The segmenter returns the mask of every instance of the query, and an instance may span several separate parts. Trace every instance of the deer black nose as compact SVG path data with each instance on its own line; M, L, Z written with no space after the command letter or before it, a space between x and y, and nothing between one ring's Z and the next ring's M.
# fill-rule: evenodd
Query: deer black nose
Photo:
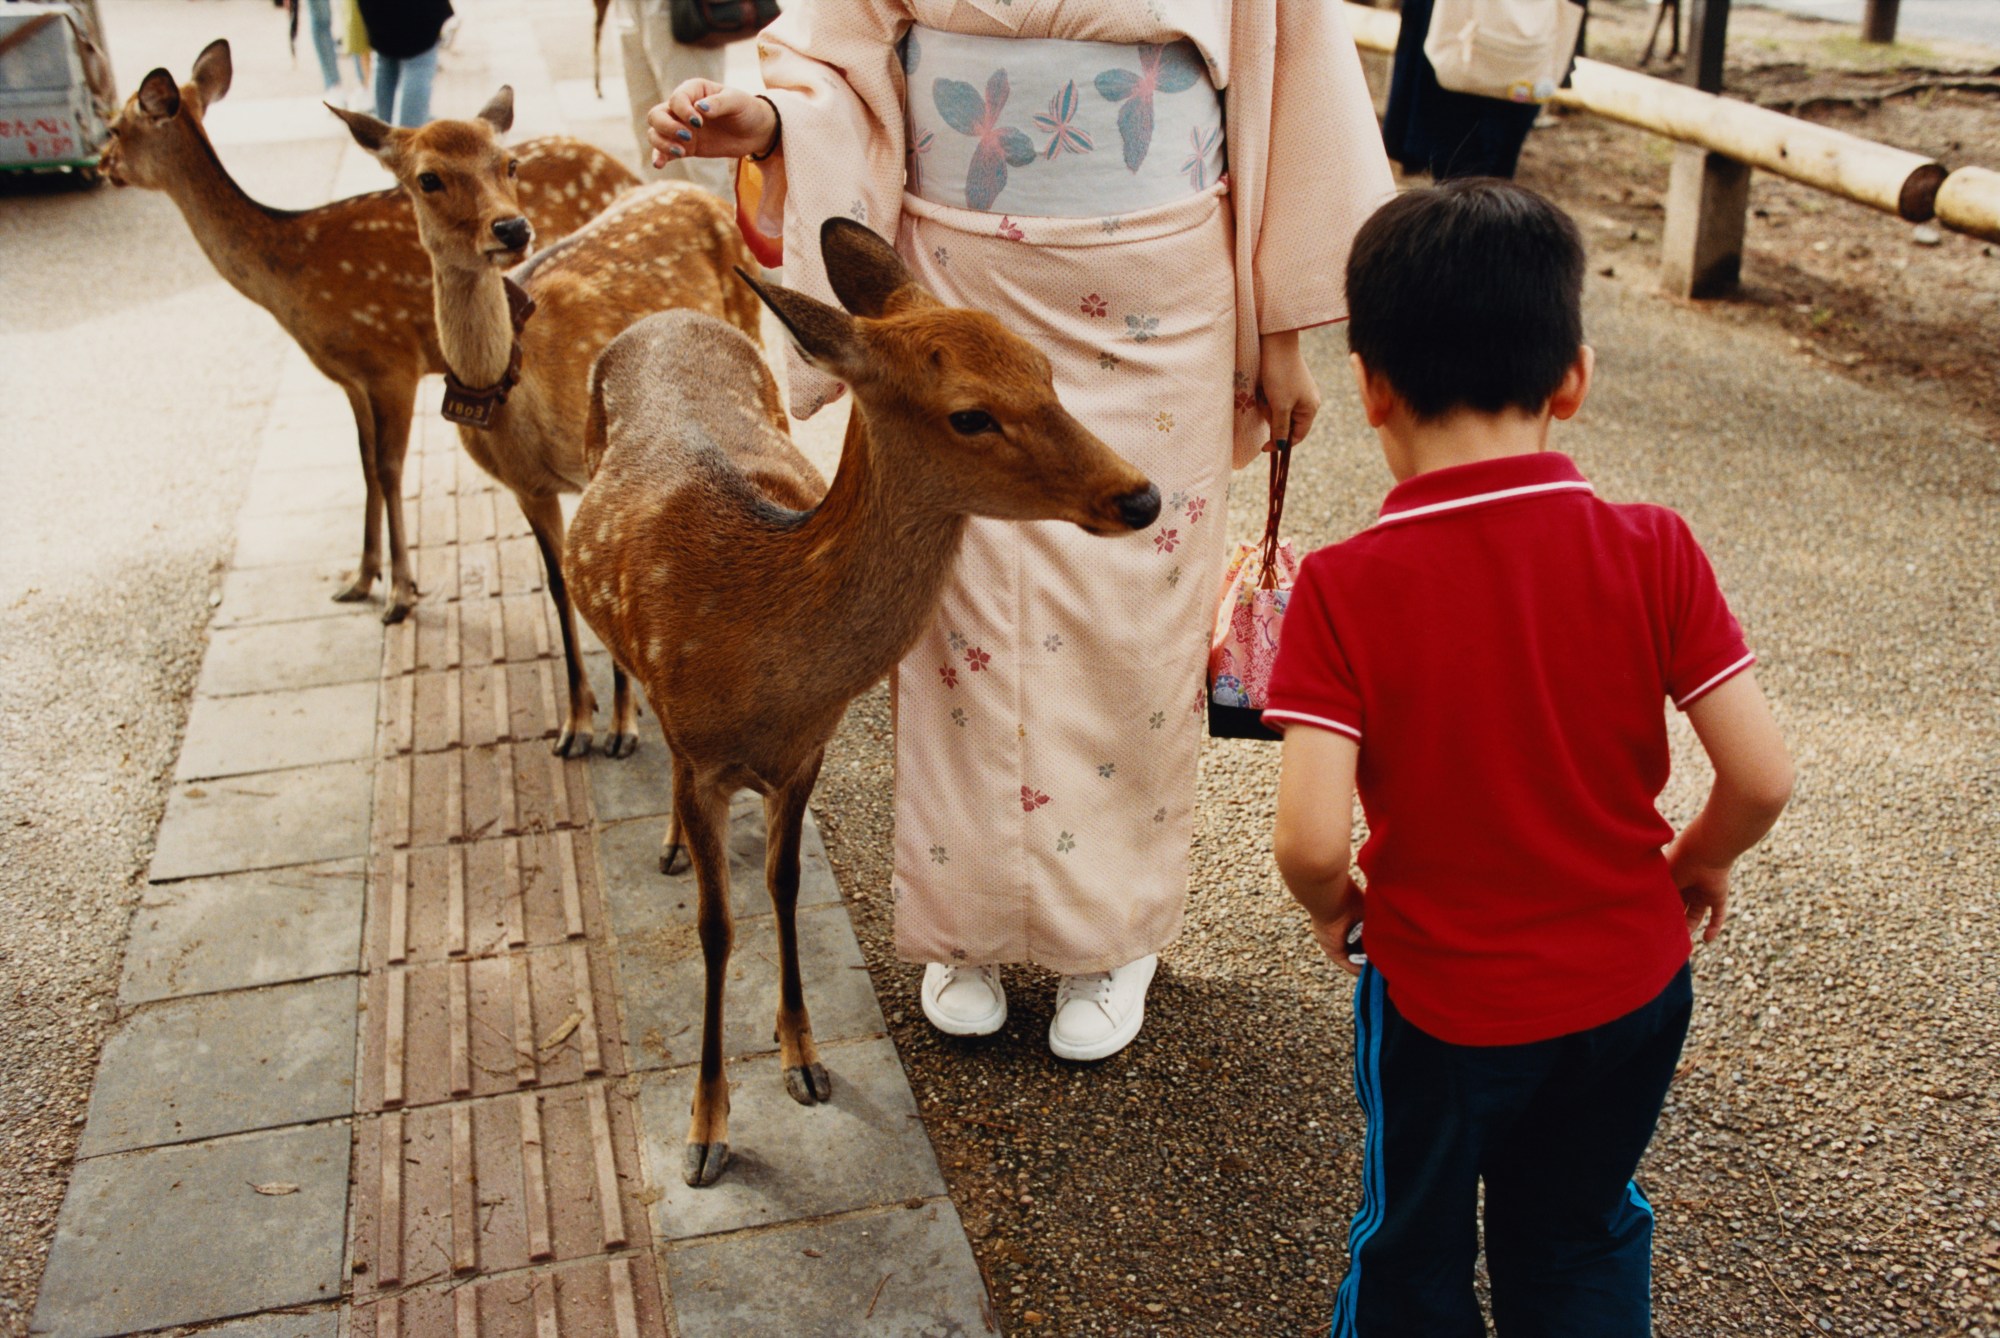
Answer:
M518 250L526 247L532 236L532 229L526 217L517 216L498 220L492 224L492 231L501 243L511 249Z
M1114 500L1122 521L1132 530L1141 530L1152 524L1158 517L1161 509L1161 497L1157 487L1149 482L1144 489L1123 495Z

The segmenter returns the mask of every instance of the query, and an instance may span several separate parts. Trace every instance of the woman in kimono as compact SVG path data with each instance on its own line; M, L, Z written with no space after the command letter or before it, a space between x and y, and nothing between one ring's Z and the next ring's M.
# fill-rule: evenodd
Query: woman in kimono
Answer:
M1296 442L1309 430L1319 396L1298 349L1299 331L1345 318L1342 275L1351 235L1393 188L1356 50L1335 0L804 0L758 38L767 97L694 79L649 114L655 156L748 157L737 188L751 245L796 288L832 303L816 241L826 216L851 216L892 239L919 281L944 302L990 311L1049 356L1062 403L1159 485L1166 507L1150 531L1104 540L1065 524L973 521L935 624L895 671L895 924L898 955L926 966L920 996L926 1017L948 1035L990 1034L1007 1019L999 965L1033 963L1062 975L1049 1043L1059 1057L1091 1061L1118 1052L1138 1034L1158 952L1179 934L1187 896L1207 653L1226 550L1228 478L1276 437ZM794 356L789 369L793 413L808 418L842 390Z

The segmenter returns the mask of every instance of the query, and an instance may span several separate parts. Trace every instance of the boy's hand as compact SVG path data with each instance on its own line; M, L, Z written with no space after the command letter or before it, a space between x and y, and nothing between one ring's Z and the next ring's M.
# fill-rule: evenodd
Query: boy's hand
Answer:
M758 96L705 79L691 79L677 86L666 101L651 108L645 119L654 168L664 167L669 160L687 157L741 157L765 152L777 130L776 113Z
M1691 940L1707 943L1717 939L1726 919L1731 865L1709 866L1696 863L1685 854L1683 841L1677 841L1669 853L1670 870L1681 893L1686 909L1687 925Z
M1347 936L1351 928L1363 918L1365 899L1350 878L1336 911L1330 916L1309 915L1310 930L1317 943L1331 960L1350 975L1358 977L1363 969L1350 960Z

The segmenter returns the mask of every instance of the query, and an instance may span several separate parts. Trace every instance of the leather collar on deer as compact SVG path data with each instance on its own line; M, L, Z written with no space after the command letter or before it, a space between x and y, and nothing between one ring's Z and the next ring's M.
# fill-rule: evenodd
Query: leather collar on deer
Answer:
M483 429L490 427L493 414L498 407L505 404L511 391L520 381L523 359L521 334L537 307L531 296L510 277L503 278L513 329L513 339L507 369L499 381L486 387L469 387L448 366L445 372L446 389L442 406L442 416L448 421L464 427Z

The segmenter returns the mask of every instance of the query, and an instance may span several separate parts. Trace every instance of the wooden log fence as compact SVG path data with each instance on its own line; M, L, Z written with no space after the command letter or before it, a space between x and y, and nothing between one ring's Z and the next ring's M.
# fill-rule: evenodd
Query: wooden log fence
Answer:
M1976 166L1949 170L1929 158L1768 109L1585 57L1576 60L1570 86L1559 91L1553 102L1653 133L1733 163L1762 170L1919 223L1933 220L1958 232L2000 242L2000 172ZM1361 49L1393 54L1401 19L1397 12L1344 3L1349 25ZM1690 273L1680 287L1700 289L1699 274ZM1669 231L1675 227L1670 200Z

